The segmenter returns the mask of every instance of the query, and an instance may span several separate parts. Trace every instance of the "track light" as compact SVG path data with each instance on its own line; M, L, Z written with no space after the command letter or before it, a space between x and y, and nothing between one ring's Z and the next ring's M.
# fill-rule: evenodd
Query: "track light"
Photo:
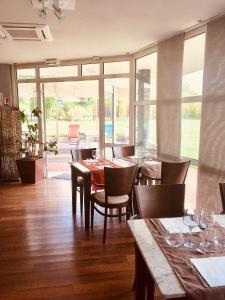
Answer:
M65 16L65 11L68 10L74 10L75 8L75 4L76 0L31 0L32 4L35 9L39 9L39 13L38 13L41 18L46 18L49 10L52 10L56 17L60 20L62 20Z

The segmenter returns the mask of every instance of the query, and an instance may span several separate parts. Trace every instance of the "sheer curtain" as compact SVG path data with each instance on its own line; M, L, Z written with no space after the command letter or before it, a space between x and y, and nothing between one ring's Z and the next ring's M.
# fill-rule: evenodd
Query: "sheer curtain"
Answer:
M209 23L207 27L206 49L205 56L204 79L203 90L202 112L200 145L198 178L197 199L197 206L200 210L203 207L213 207L218 214L221 210L221 203L218 184L221 181L225 181L225 16Z
M184 34L181 34L167 40L160 42L158 46L158 58L157 89L157 133L158 155L161 158L170 159L179 158L180 156L181 130L181 99L182 77L183 50L184 46Z

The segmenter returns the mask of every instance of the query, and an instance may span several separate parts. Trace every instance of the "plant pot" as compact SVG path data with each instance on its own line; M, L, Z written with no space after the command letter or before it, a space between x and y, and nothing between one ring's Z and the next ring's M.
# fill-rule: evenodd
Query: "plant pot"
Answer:
M43 178L44 172L44 158L36 158L34 159L20 159L16 160L17 167L21 180L22 183L35 183L39 181Z

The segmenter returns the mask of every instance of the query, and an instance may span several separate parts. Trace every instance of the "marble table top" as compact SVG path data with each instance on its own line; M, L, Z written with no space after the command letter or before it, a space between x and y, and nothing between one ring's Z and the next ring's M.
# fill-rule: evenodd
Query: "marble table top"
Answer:
M180 281L177 277L166 257L152 235L145 222L142 218L137 220L129 220L128 223L130 229L136 243L140 251L148 269L151 274L161 293L166 299L174 298L185 297L186 293ZM221 226L225 228L225 215L216 215L216 222Z

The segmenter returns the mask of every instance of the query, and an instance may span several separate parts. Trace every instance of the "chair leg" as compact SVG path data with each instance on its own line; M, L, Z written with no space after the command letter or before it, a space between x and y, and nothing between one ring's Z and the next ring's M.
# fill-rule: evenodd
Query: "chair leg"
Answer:
M121 218L122 208L120 208L118 209L119 215L119 223L121 223Z
M91 200L91 229L93 229L94 215L94 202L95 201Z
M81 216L83 213L83 187L81 184L80 189L80 206Z
M107 207L105 210L104 225L103 239L103 243L105 244L106 238L107 222Z

